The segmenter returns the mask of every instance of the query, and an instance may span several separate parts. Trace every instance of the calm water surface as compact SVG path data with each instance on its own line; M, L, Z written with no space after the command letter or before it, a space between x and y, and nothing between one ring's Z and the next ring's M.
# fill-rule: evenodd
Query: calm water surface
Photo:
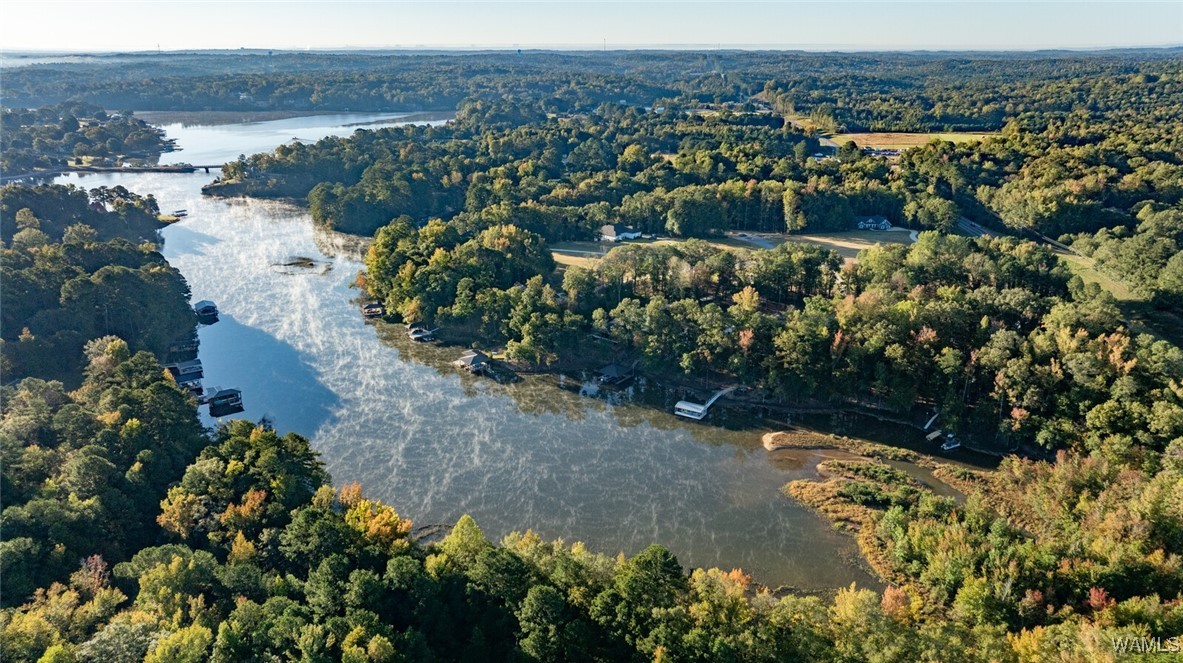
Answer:
M134 191L156 195L162 210L187 209L190 216L164 230L164 254L187 278L194 298L215 300L222 320L199 331L206 387L235 387L243 390L247 419L270 418L280 432L295 431L309 437L338 484L361 481L368 495L387 501L419 525L450 523L465 513L473 515L491 539L529 527L548 538L585 541L594 550L632 554L654 541L669 546L686 566L742 567L763 583L820 591L846 585L879 586L860 564L854 542L778 491L787 481L813 475L813 464L779 460L759 446L760 429L736 430L710 424L727 413L718 410L705 424L676 419L667 408L644 406L632 402L664 403L673 396L639 385L610 397L581 395L579 383L535 376L510 386L461 374L449 364L459 351L411 344L397 327L365 324L352 300L359 294L349 286L362 264L334 247L334 237L315 230L305 209L275 201L205 198L199 189L214 176L199 174L109 174L58 178L88 187L121 184ZM166 127L184 150L167 156L176 161L217 163L297 137L307 139L352 133L351 123L378 120L384 116L317 117L211 127ZM311 269L282 266L296 255L321 261Z
M367 114L362 113L340 113L236 124L185 125L179 122L161 125L169 138L176 138L180 150L162 154L159 163L164 164L187 163L198 165L221 164L235 159L239 156L274 150L278 145L296 140L304 142L315 141L328 136L348 136L360 128L369 129L399 124L399 119L411 115L406 113ZM442 120L423 123L442 124Z

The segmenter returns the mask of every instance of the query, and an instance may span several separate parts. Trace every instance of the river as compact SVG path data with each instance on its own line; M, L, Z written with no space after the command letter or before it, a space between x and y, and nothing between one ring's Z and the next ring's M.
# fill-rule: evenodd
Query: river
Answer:
M338 485L355 481L419 525L452 523L463 513L471 514L493 541L511 531L532 528L544 537L586 542L593 551L633 554L654 541L670 548L684 565L746 569L761 584L825 592L844 585L880 586L861 562L853 540L779 491L787 481L814 476L813 463L792 462L762 449L759 428L741 414L718 410L702 424L676 418L668 411L672 395L642 382L609 398L581 394L581 385L549 376L531 377L510 386L462 374L449 363L460 351L412 344L394 326L367 324L360 317L351 284L362 264L334 246L334 237L314 228L307 210L285 202L202 197L200 190L212 174L116 173L57 178L88 187L121 185L141 194L153 193L165 212L185 208L189 216L165 229L163 253L187 278L194 300L212 299L221 311L220 321L199 330L206 385L241 388L246 409L239 417L270 419L280 432L295 431L310 438ZM165 156L166 162L219 163L296 138L308 140L398 121L398 117L353 114L214 126L164 125L183 150ZM297 255L318 261L312 268L283 266Z

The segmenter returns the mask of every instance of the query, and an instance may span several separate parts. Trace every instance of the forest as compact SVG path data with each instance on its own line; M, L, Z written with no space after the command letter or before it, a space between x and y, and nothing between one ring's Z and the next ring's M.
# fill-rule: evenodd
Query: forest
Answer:
M904 53L825 53L753 51L548 51L443 53L435 52L300 52L251 50L222 52L126 53L88 56L77 61L12 67L5 72L5 95L8 105L34 107L68 101L140 110L298 110L401 111L451 109L468 98L494 99L524 95L543 100L553 111L569 111L605 102L648 103L680 99L692 104L739 101L767 90L782 109L829 119L848 131L999 130L1008 118L1030 112L1039 114L1062 113L1087 104L1134 104L1154 101L1157 85L1179 74L1179 48L1092 52Z
M1084 54L973 55L734 53L549 53L401 56L267 53L118 56L13 69L4 93L31 106L69 101L132 108L458 109L449 124L368 130L232 160L208 194L305 197L316 224L373 238L357 284L397 321L439 324L470 342L503 346L511 361L538 369L578 365L594 336L657 378L689 375L743 384L784 405L856 406L900 414L939 410L940 425L1006 457L996 470L938 469L960 497L941 497L887 463L893 453L823 463L820 479L786 485L785 492L851 531L886 589L851 587L820 597L770 590L740 569L688 569L658 543L627 557L522 532L491 542L467 515L440 536L423 536L410 514L368 497L359 485L334 486L307 438L244 420L203 430L193 401L160 366L174 344L191 341L195 324L185 280L158 253L159 212L152 197L116 189L10 185L0 190L3 320L0 510L0 646L12 661L786 661L1118 661L1113 639L1183 636L1183 350L1160 334L1134 327L1114 295L1071 271L1061 244L1119 276L1157 309L1174 316L1183 304L1183 70L1173 50ZM786 241L768 250L725 242L734 230L784 235L849 230L858 218L875 215L918 233L914 244L876 244L850 260L823 246ZM869 154L852 143L828 151L799 115L835 130L989 130L984 141L930 143L891 158ZM555 243L592 239L609 223L627 224L664 240L624 243L586 266L556 264ZM957 234L963 216L991 230L980 238ZM1138 660L1175 660L1166 650Z
M125 339L132 351L145 350L163 358L173 345L188 343L194 336L195 317L187 303L188 287L178 271L169 266L156 249L159 210L152 196L141 196L120 187L86 190L71 186L37 186L10 185L0 188L0 236L6 241L0 261L0 295L5 303L0 313L0 366L7 382L30 376L60 381L74 389L82 382L83 366L77 359L91 340L113 334Z

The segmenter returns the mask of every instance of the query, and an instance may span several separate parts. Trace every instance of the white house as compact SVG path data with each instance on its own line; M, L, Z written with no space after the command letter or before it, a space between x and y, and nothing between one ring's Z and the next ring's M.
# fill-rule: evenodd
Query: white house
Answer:
M642 233L634 228L620 224L607 224L601 227L601 241L614 242L618 242L631 239L639 239Z

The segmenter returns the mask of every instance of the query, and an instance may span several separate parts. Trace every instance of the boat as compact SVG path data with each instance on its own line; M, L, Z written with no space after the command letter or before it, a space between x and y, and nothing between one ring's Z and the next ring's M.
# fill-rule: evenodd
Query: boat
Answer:
M946 437L945 441L941 446L941 451L951 451L961 447L961 443L959 439L955 437L951 432Z
M411 327L408 332L408 336L412 341L421 342L429 342L435 340L433 333L439 329L427 329L420 327Z
M938 430L932 432L926 435L926 441L932 441L937 439L943 434L942 430L938 429Z
M181 210L176 210L172 212L172 216L179 218L183 218L183 217L187 216L187 210L183 209L179 209Z

